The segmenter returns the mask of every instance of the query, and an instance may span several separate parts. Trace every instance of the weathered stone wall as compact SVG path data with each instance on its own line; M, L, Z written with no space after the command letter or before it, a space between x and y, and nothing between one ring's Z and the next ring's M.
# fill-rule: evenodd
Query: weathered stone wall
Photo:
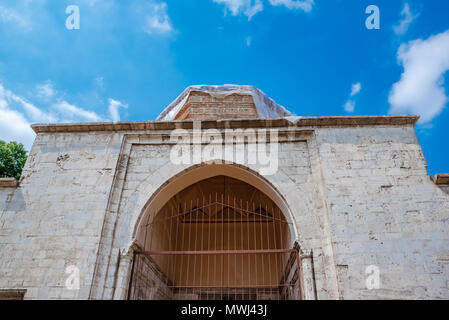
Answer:
M27 288L26 299L88 298L103 220L121 142L118 135L89 133L75 134L39 134L31 151L22 176L20 187L16 189L10 201L1 212L0 223L0 288ZM75 265L79 270L81 283L80 290L65 290L65 282L69 275L65 273L66 267ZM9 190L0 189L0 198L8 197ZM1 207L5 207L5 203L1 201Z
M449 195L436 186L427 174L425 160L413 128L409 127L385 128L371 128L321 129L317 132L327 200L332 228L332 238L339 275L340 288L345 299L396 299L449 298ZM368 276L365 272L369 265L377 266L380 271L380 290L367 290L365 283Z
M298 128L306 133L302 138L279 144L279 173L264 178L282 194L291 210L302 248L307 252L313 248L318 299L336 298L355 299L449 298L448 282L449 278L449 191L447 186L436 186L427 175L426 163L412 126L366 127ZM190 165L173 165L169 159L170 147L165 140L155 141L155 131L127 132L104 131L69 133L39 133L28 160L18 189L0 187L0 289L28 289L24 299L97 298L125 298L130 271L129 248L144 207L155 192L179 173L191 169ZM78 266L81 279L80 290L65 290L66 266ZM367 290L365 269L372 264L380 269L380 290ZM249 165L247 169L258 172L258 165ZM311 279L307 276L302 281L311 287ZM306 260L307 269L310 274L310 261ZM309 288L306 297L313 298Z

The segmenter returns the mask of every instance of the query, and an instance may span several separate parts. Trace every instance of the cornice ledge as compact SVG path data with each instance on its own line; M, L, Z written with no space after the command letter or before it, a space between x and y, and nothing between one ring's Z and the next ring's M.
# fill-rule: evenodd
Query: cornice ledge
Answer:
M288 127L347 127L370 126L378 126L415 125L420 118L417 116L360 116L356 117L308 117L300 118L295 124L287 119L247 119L225 120L216 120L202 121L201 125L203 129L213 128L220 129L249 128L265 128ZM113 132L118 131L146 131L167 130L184 129L188 130L193 128L193 120L186 121L175 121L163 122L151 121L129 122L107 123L89 123L67 124L35 124L31 126L35 133L68 132L100 132L109 131Z

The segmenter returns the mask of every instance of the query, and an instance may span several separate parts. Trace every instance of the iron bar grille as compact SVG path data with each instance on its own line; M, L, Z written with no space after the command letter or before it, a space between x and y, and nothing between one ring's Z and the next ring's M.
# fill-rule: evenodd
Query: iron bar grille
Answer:
M133 263L128 298L132 300L286 300L301 299L300 268L298 249L291 247L290 236L290 224L276 205L270 201L256 203L253 198L245 201L216 193L212 195L180 204L179 201L171 201L144 225L144 251L135 253Z

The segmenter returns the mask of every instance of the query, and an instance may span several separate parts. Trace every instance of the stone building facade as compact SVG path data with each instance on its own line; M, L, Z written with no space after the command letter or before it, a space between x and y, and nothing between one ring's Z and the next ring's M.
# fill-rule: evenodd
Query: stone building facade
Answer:
M125 299L129 298L202 299L213 291L179 291L180 286L209 288L203 283L176 280L177 274L199 274L199 268L176 263L175 255L201 255L201 267L206 266L202 257L220 256L227 261L208 269L221 268L219 273L234 272L227 284L216 282L213 287L226 287L227 294L238 294L235 288L244 288L250 298L355 299L449 299L449 180L447 175L429 177L425 159L414 129L418 116L328 117L306 118L294 117L256 89L247 87L190 87L156 121L108 123L34 125L36 138L20 180L0 179L0 297L34 299ZM184 220L176 220L177 226L198 218L199 206L188 205L187 211L182 211L181 199L202 199L214 196L203 194L209 189L229 186L228 191L241 202L256 197L261 205L253 210L242 210L243 205L219 204L223 207L187 230L200 232L203 224L224 226L234 235L218 245L186 246L186 239L171 231L172 227L152 228L164 209L175 208ZM173 148L181 141L190 148L195 140L197 120L201 120L200 146L231 131L245 134L244 140L233 140L233 147L248 155L252 153L248 135L276 154L276 172L263 174L263 163L226 159L226 152L210 161L173 162ZM259 224L267 230L273 225L273 240L258 240L257 231L250 234L255 240L244 240L245 229ZM266 270L255 257L259 255L282 269L261 279L251 274ZM298 267L287 268L289 259L275 260L284 248L287 256L295 249ZM279 293L280 281L286 284L288 279L297 290L296 296ZM146 280L155 291L133 293L131 286ZM276 296L253 290L255 281L266 285ZM251 130L276 133L276 139L252 135ZM146 252L144 267L139 268L137 253ZM217 177L229 178L223 185L212 180ZM256 253L264 244L272 252ZM165 250L168 258L155 257ZM276 221L286 226L278 231ZM241 263L243 272L235 271Z

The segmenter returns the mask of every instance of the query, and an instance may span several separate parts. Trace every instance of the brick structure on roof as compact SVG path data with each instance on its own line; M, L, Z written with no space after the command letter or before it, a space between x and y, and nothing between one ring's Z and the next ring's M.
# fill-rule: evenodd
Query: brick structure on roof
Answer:
M183 108L179 112L174 120L206 120L229 119L254 119L258 117L255 105L252 96L248 95L242 95L234 94L224 97L215 97L203 92L192 92Z

